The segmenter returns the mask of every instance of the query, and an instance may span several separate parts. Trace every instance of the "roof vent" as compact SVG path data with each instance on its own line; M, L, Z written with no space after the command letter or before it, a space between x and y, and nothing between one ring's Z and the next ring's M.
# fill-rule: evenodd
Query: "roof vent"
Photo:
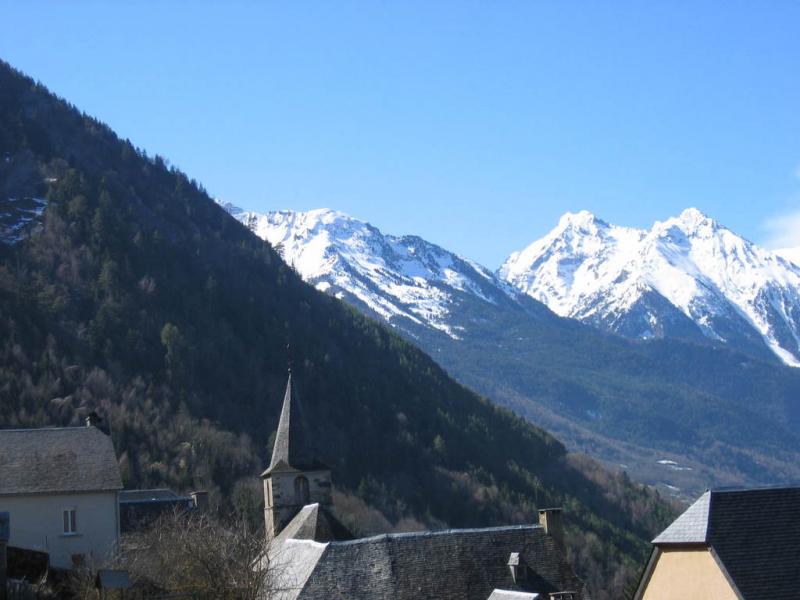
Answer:
M508 564L514 584L518 584L527 580L527 568L522 559L519 552L512 552L509 557Z

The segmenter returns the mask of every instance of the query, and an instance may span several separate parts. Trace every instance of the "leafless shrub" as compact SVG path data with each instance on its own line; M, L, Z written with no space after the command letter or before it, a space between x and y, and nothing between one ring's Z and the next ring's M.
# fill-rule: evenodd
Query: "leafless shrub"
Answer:
M120 555L115 562L117 567L127 570L135 587L141 593L188 593L206 598L249 600L271 598L277 590L278 580L271 562L269 548L263 530L254 528L243 518L222 521L207 513L175 513L161 516L148 530L128 536Z

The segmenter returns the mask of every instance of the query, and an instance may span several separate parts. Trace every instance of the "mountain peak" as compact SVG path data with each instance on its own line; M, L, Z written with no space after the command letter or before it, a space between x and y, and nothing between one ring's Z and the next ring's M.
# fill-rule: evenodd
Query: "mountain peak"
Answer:
M260 214L251 212L233 215L260 237L275 246L282 256L303 278L322 290L342 298L346 297L371 313L393 324L401 323L407 326L430 326L457 340L461 326L450 325L450 311L456 298L472 297L479 301L494 304L516 298L516 293L483 267L414 235L398 236L383 233L373 225L338 211L322 208L306 211L283 210Z
M650 231L604 224L587 211L563 215L556 229L521 252L512 254L500 270L499 275L522 292L545 303L557 314L584 320L632 337L668 336L674 330L676 335L695 335L728 342L763 357L769 351L787 364L800 367L800 321L795 312L800 304L800 274L790 261L774 261L774 256L726 228L696 208L690 206L675 217L655 223Z
M705 224L715 224L715 221L698 209L694 207L690 207L683 210L680 214L678 218L679 221L687 225L695 227Z
M604 227L608 225L588 210L583 210L576 212L567 212L562 215L559 221L558 228L561 229L565 229L569 227L574 228L587 228L600 226Z

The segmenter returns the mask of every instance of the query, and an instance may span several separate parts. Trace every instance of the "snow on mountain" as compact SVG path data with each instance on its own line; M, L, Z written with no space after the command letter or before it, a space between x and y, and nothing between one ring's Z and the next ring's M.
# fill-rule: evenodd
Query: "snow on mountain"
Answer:
M690 208L674 218L655 223L650 231L610 225L586 211L564 215L552 231L526 248L509 256L498 272L499 276L523 292L547 305L557 314L585 321L630 337L641 338L673 336L685 337L702 336L750 351L769 350L790 366L800 366L800 268L795 264L740 237L696 209Z
M222 203L225 209L260 237L270 242L282 256L303 278L321 290L355 302L393 325L402 317L417 325L432 327L456 339L463 326L453 324L451 312L454 303L466 296L494 304L515 296L516 292L478 264L449 252L416 236L400 236L386 235L370 224L333 210L319 209L305 212L277 211L264 214L245 211L230 204Z
M795 264L796 265L800 266L800 247L795 247L791 248L782 248L773 250L774 253Z

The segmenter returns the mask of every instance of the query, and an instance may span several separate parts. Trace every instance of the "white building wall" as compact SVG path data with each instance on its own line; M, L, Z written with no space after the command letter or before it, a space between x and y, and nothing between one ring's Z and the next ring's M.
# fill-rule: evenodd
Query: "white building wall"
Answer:
M11 496L0 496L0 511L8 511L10 515L11 533L9 545L22 548L50 553L50 565L61 568L72 568L72 555L83 554L87 564L99 565L106 559L119 541L119 520L117 492L106 492L70 494L46 494ZM76 509L76 534L64 534L63 511L70 508Z

